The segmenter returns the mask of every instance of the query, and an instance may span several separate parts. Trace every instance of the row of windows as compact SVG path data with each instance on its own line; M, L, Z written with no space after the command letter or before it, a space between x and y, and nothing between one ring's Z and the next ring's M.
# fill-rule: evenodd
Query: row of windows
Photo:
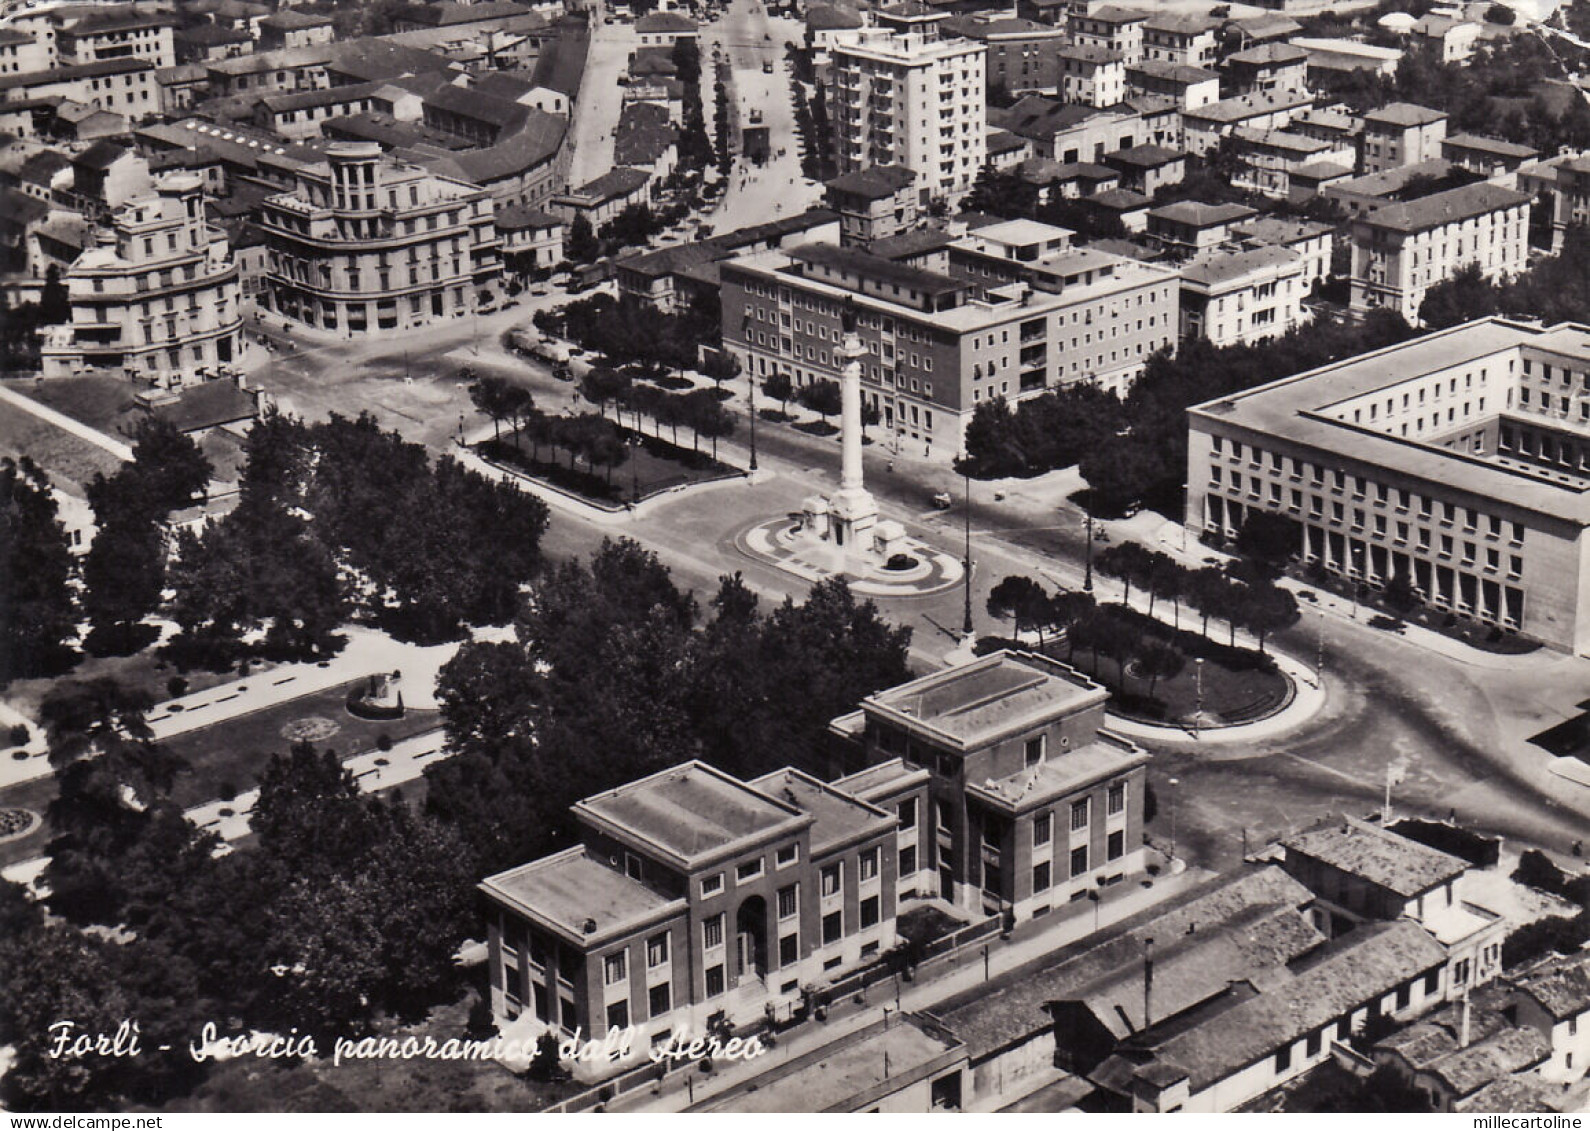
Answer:
M748 882L762 875L764 870L764 860L760 856L754 860L741 863L734 869L737 883ZM791 866L800 860L800 847L797 842L779 847L775 853L775 866L779 869ZM702 879L700 885L701 894L703 898L721 893L724 889L724 873L716 873Z
M1268 457L1267 473L1272 477L1288 472L1294 483L1308 477L1317 490L1328 485L1334 494L1350 491L1354 499L1363 501L1372 493L1375 503L1393 507L1403 514L1415 509L1422 519L1435 519L1445 526L1460 523L1468 533L1483 529L1489 537L1501 537L1505 533L1514 545L1523 543L1525 528L1521 522L1504 520L1498 516L1392 487L1385 483L1348 475L1343 468L1329 468L1294 458L1289 460L1277 451L1268 452L1252 444L1248 449L1249 469L1264 469ZM1242 461L1245 449L1240 441L1230 441L1230 463L1236 465ZM1219 456L1227 445L1224 437L1211 435L1211 452ZM1243 483L1242 473L1232 470L1230 474L1233 492L1240 491ZM1210 466L1210 486L1220 486L1222 469ZM1274 501L1280 502L1280 483L1271 481L1271 496ZM1253 475L1249 495L1257 495L1259 476ZM1301 506L1301 493L1293 490L1294 506Z

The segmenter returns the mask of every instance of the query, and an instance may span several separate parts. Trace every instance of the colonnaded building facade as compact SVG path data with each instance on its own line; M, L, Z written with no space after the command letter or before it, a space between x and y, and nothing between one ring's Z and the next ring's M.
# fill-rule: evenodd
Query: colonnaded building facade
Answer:
M1255 510L1283 515L1297 522L1299 556L1336 574L1381 587L1402 576L1429 605L1583 655L1590 647L1590 327L1569 323L1547 328L1489 317L1191 408L1186 522L1196 530L1231 537Z

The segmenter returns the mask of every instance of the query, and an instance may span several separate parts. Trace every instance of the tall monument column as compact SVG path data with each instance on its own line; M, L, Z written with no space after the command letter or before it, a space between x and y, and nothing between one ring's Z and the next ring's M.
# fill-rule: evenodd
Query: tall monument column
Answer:
M839 355L843 359L841 375L842 403L841 421L842 439L842 466L841 491L863 490L862 431L861 408L861 359L866 352L857 332L852 328L846 328Z
M842 312L841 378L842 400L841 428L842 462L840 490L830 499L831 540L843 549L847 558L873 551L873 529L877 521L877 504L863 484L861 400L861 359L866 353L857 331L858 319L853 300L846 302Z

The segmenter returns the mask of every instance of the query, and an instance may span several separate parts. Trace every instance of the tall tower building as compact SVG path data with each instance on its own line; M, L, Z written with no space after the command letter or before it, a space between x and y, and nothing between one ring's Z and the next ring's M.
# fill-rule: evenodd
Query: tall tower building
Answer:
M922 204L940 198L955 205L970 191L986 158L986 45L976 40L942 37L939 27L945 15L913 0L878 12L877 26L838 35L831 50L833 62L829 106L835 137L838 171L842 174L871 166L898 165L914 170Z

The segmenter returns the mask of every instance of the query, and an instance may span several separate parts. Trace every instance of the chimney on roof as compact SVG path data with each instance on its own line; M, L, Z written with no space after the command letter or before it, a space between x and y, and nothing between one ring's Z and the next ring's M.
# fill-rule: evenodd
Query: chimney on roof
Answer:
M1458 1042L1459 1049L1465 1049L1469 1046L1471 1037L1472 1005L1468 990L1464 990L1460 1005L1460 1016Z
M1152 1011L1153 961L1153 937L1146 937L1144 941L1144 1030L1152 1025Z

